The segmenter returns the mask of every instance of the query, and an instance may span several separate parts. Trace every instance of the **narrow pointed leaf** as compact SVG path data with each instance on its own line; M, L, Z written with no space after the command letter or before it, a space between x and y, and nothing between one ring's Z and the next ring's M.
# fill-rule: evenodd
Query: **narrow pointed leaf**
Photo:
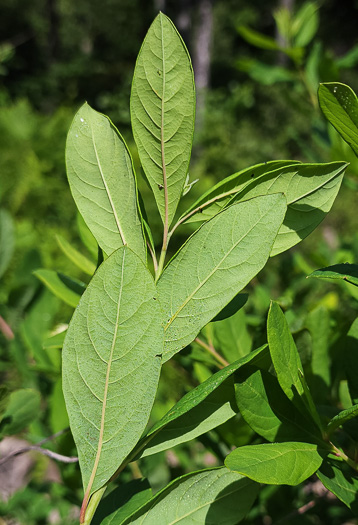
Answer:
M73 197L80 212L86 223L102 249L108 255L126 243L144 261L146 257L146 252L141 223L138 211L136 185L131 158L123 139L108 118L92 109L88 104L84 104L79 110L75 116L68 134L66 149L66 162L68 179Z
M321 279L334 279L343 280L348 282L358 287L358 265L346 263L341 263L343 264L338 264L316 270L307 277L313 277Z
M11 393L6 400L6 408L0 418L0 436L3 436L16 434L25 428L34 420L39 416L40 410L40 393L32 389L21 389Z
M40 269L33 272L33 273L53 294L72 307L76 307L82 294L86 290L86 285L82 282L76 279L74 279L56 271L45 269Z
M358 503L357 499L358 487L358 475L352 468L342 461L336 461L331 458L327 458L323 463L317 472L317 475L320 480L327 489L334 494L348 507L357 515L358 513Z
M123 525L153 525L164 524L168 525L178 523L216 525L237 525L245 516L250 509L258 493L259 485L246 478L223 467L215 469L209 469L184 475L172 482L149 501L145 506L123 523ZM115 520L111 525L120 525Z
M192 341L203 327L221 311L250 281L265 265L286 210L286 202L283 195L277 194L262 197L234 205L225 210L206 223L192 236L166 267L158 282L158 289L164 314L165 330L165 348L162 360L166 361Z
M89 275L92 276L96 269L96 265L81 253L77 250L67 241L62 236L58 235L57 237L57 241L60 247L63 252L68 258L73 263L84 272Z
M356 95L352 89L348 86L340 83L324 83L319 86L318 94L318 98L321 109L327 119L335 128L345 141L350 145L358 157L358 100Z
M195 96L193 74L189 55L183 41L169 18L161 12L153 22L146 36L138 57L133 79L131 98L131 113L133 132L142 166L153 191L162 220L171 223L182 193L190 159L195 111Z
M84 486L87 496L106 484L139 439L146 425L153 402L158 382L160 366L160 355L163 349L163 330L160 323L160 308L153 279L137 255L126 246L115 252L100 266L83 296L69 326L63 349L63 388L72 431L77 447Z
M327 427L327 432L330 434L337 428L345 423L350 420L358 416L358 404L355 405L347 409L342 411L333 418L332 418Z
M257 364L266 360L268 353L267 344L241 359L219 371L183 397L159 422L154 425L143 439L143 443L148 442L139 457L147 456L172 447L195 438L225 422L237 413L233 382L231 377L234 372L246 363L252 363ZM148 443L149 436L152 437Z
M46 349L51 349L62 348L67 331L68 330L65 330L45 339L43 343L43 348Z
M317 449L317 445L306 443L289 442L287 443L274 443L245 446L236 449L228 455L225 460L225 464L229 469L242 474L257 482L261 483L279 485L297 485L315 473L322 463L322 458Z
M10 263L13 254L14 248L14 228L13 221L10 214L5 210L0 210L0 278L4 274L8 267Z

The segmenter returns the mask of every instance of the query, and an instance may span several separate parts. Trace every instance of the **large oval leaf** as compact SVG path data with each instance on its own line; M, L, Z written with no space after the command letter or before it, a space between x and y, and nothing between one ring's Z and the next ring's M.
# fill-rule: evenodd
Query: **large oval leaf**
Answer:
M108 118L93 110L88 104L84 104L79 110L75 116L68 134L66 149L66 157L67 173L71 191L77 206L86 223L104 252L108 255L126 243L141 259L145 261L146 253L141 223L138 212L136 185L130 154L124 141Z
M136 254L125 246L116 251L101 265L81 299L69 326L63 349L63 388L72 431L77 446L84 486L87 496L104 485L111 477L139 439L146 425L153 402L158 382L160 366L160 355L163 349L163 329L160 323L160 309L152 277Z
M286 209L286 201L282 193L257 198L231 206L203 225L187 242L166 267L158 282L158 289L163 309L165 325L165 345L163 360L167 360L192 341L203 327L220 312L223 308L264 266L268 258L278 230L281 225Z
M137 59L133 80L131 98L131 112L133 132L141 162L146 175L153 191L162 220L171 223L181 196L190 159L195 109L195 95L193 75L190 59L186 47L172 22L161 12L153 22L147 34Z
M113 520L111 525L135 525L156 525L160 524L171 525L175 523L217 525L236 525L242 520L250 509L258 493L259 485L244 477L225 468L216 468L188 474L176 479L151 499L145 506L124 522Z

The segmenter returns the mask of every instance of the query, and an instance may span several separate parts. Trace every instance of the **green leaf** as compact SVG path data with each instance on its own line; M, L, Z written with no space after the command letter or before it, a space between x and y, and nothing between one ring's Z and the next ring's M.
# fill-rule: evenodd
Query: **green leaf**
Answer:
M40 410L40 393L32 389L21 389L11 393L7 399L7 403L5 411L1 416L0 425L0 435L3 436L16 434L24 429L39 416Z
M165 362L192 341L203 327L223 309L250 281L264 266L271 250L277 232L282 222L286 209L286 203L283 195L278 194L261 197L232 206L220 213L195 232L177 253L164 270L158 282L158 289L164 314L165 330L165 346L163 360Z
M65 330L61 332L49 337L43 341L43 348L46 349L51 349L62 348L67 331Z
M74 248L72 247L70 243L65 240L62 236L57 235L56 238L59 245L64 254L68 257L68 259L72 262L85 273L91 276L93 275L96 269L96 265L86 257Z
M317 473L317 475L320 480L327 489L334 494L348 507L357 515L358 513L358 502L357 498L358 488L358 475L353 470L353 469L343 462L336 461L328 457L322 464Z
M222 321L232 316L242 308L246 303L249 297L247 293L239 293L216 315L212 322Z
M68 427L69 425L69 421L64 398L62 386L62 379L60 378L55 382L49 401L49 421L51 425L51 430L53 434L58 432Z
M88 104L84 104L79 110L75 116L68 134L66 149L66 162L68 178L72 194L78 208L86 223L102 249L108 255L126 243L144 262L146 258L146 250L142 230L141 222L138 211L136 184L131 158L125 142L109 119L103 115L93 110Z
M5 210L0 210L0 279L7 269L10 263L13 254L14 248L14 226L13 221L10 214Z
M357 382L358 372L358 317L352 324L348 332L346 340L344 342L344 352L343 356L344 367L346 374L348 383L349 391L351 398L354 404L358 404L358 386Z
M232 316L221 321L215 323L213 327L215 338L215 347L220 348L220 352L230 363L237 359L246 355L251 351L252 340L247 329L245 312L243 310L239 310Z
M242 520L250 509L258 493L259 485L246 478L223 467L216 469L209 469L184 475L176 479L151 499L145 506L123 523L123 525L132 524L151 525L180 523L191 524L198 523L211 525L236 525ZM111 525L118 525L115 520Z
M72 431L77 446L84 487L86 491L85 498L106 484L139 439L146 425L156 392L160 368L160 356L163 350L163 329L160 323L160 307L153 278L136 254L126 246L117 250L100 266L83 296L69 326L63 349L63 388Z
M334 127L342 137L351 147L358 157L358 102L357 97L353 90L348 86L340 83L324 83L319 86L318 93L318 98L321 109L327 119Z
M67 304L73 307L76 307L82 294L86 290L86 285L80 281L76 280L56 271L45 269L39 269L33 272L33 273L55 296L59 298Z
M238 368L247 363L256 363L265 362L268 354L267 346L265 345L241 359L219 371L187 394L159 421L152 427L142 441L143 444L147 443L139 457L147 456L172 447L195 438L225 422L237 413L237 408L234 396L234 388L231 376ZM141 441L137 446L141 448ZM148 443L148 437L152 437Z
M238 33L244 38L244 40L258 48L272 50L281 50L281 47L277 43L275 39L253 30L246 26L242 25L237 28Z
M327 398L331 382L331 357L329 349L330 343L330 315L327 309L324 305L320 305L308 313L305 324L311 335L311 354L310 373L306 376L316 402L324 403Z
M334 417L331 420L328 424L327 429L328 434L333 434L331 433L340 426L347 422L348 421L358 416L358 404L355 405L347 409L342 411Z
M334 279L343 280L348 282L358 287L358 265L346 263L341 263L343 264L338 264L316 270L307 277L315 277L321 279Z
M133 133L142 165L153 192L163 223L171 223L182 194L190 158L195 114L195 92L193 74L189 55L184 43L170 19L160 12L148 31L138 56L132 84L131 103L131 114Z
M318 451L316 445L305 443L290 442L286 443L274 443L244 446L236 449L228 455L225 460L225 464L229 469L242 474L257 482L261 483L279 485L297 485L312 475L320 466L322 462L322 458Z
M80 237L83 243L92 256L96 260L98 256L98 243L86 224L80 213L77 213L76 219L77 227Z
M235 385L236 401L241 414L250 427L256 432L269 441L288 441L292 440L321 443L321 432L314 422L303 415L288 399L281 389L276 377L266 371L247 364L235 373Z
M152 495L152 491L146 479L135 479L123 485L118 486L102 499L90 525L120 525L130 516L151 499Z
M300 9L295 17L292 29L294 33L294 42L295 46L300 47L304 47L308 45L316 34L318 29L319 23L319 17L318 6L316 2L306 2Z

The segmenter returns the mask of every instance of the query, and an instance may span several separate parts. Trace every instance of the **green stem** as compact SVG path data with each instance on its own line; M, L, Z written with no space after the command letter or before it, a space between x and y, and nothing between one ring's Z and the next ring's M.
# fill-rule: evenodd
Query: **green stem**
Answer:
M358 470L358 463L357 463L349 457L342 451L336 447L333 443L330 442L330 446L331 444L333 454L342 459L349 465L357 472Z
M157 269L155 273L155 282L157 282L163 270L165 259L167 250L167 246L164 250L164 244L161 252L159 261Z
M94 516L96 510L106 489L107 489L107 485L105 485L105 486L93 493L90 499L86 509L85 512L84 520L79 522L83 525L90 525L91 522Z

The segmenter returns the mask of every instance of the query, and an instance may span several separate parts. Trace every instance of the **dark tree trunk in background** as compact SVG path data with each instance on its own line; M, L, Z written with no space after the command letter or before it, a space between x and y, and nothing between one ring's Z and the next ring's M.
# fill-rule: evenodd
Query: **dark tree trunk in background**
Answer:
M213 23L213 0L200 0L198 4L198 20L195 35L195 39L193 55L193 65L196 85L197 95L196 124L197 131L201 129L203 121L203 116L205 105L205 99L206 91L209 86L210 78L211 50Z
M188 46L190 40L190 36L192 23L192 8L196 6L196 1L190 0L180 0L178 7L178 12L175 20L175 24L178 30L186 44Z
M48 41L48 61L49 65L56 61L59 55L59 17L56 4L56 0L47 0L47 14L49 22Z
M280 0L278 3L278 9L284 8L286 9L291 13L293 12L295 3L295 0ZM280 52L278 56L277 64L284 66L287 66L289 60L288 56L284 53ZM282 47L286 47L288 43L283 35L279 34L278 30L276 28L276 40L278 44Z

